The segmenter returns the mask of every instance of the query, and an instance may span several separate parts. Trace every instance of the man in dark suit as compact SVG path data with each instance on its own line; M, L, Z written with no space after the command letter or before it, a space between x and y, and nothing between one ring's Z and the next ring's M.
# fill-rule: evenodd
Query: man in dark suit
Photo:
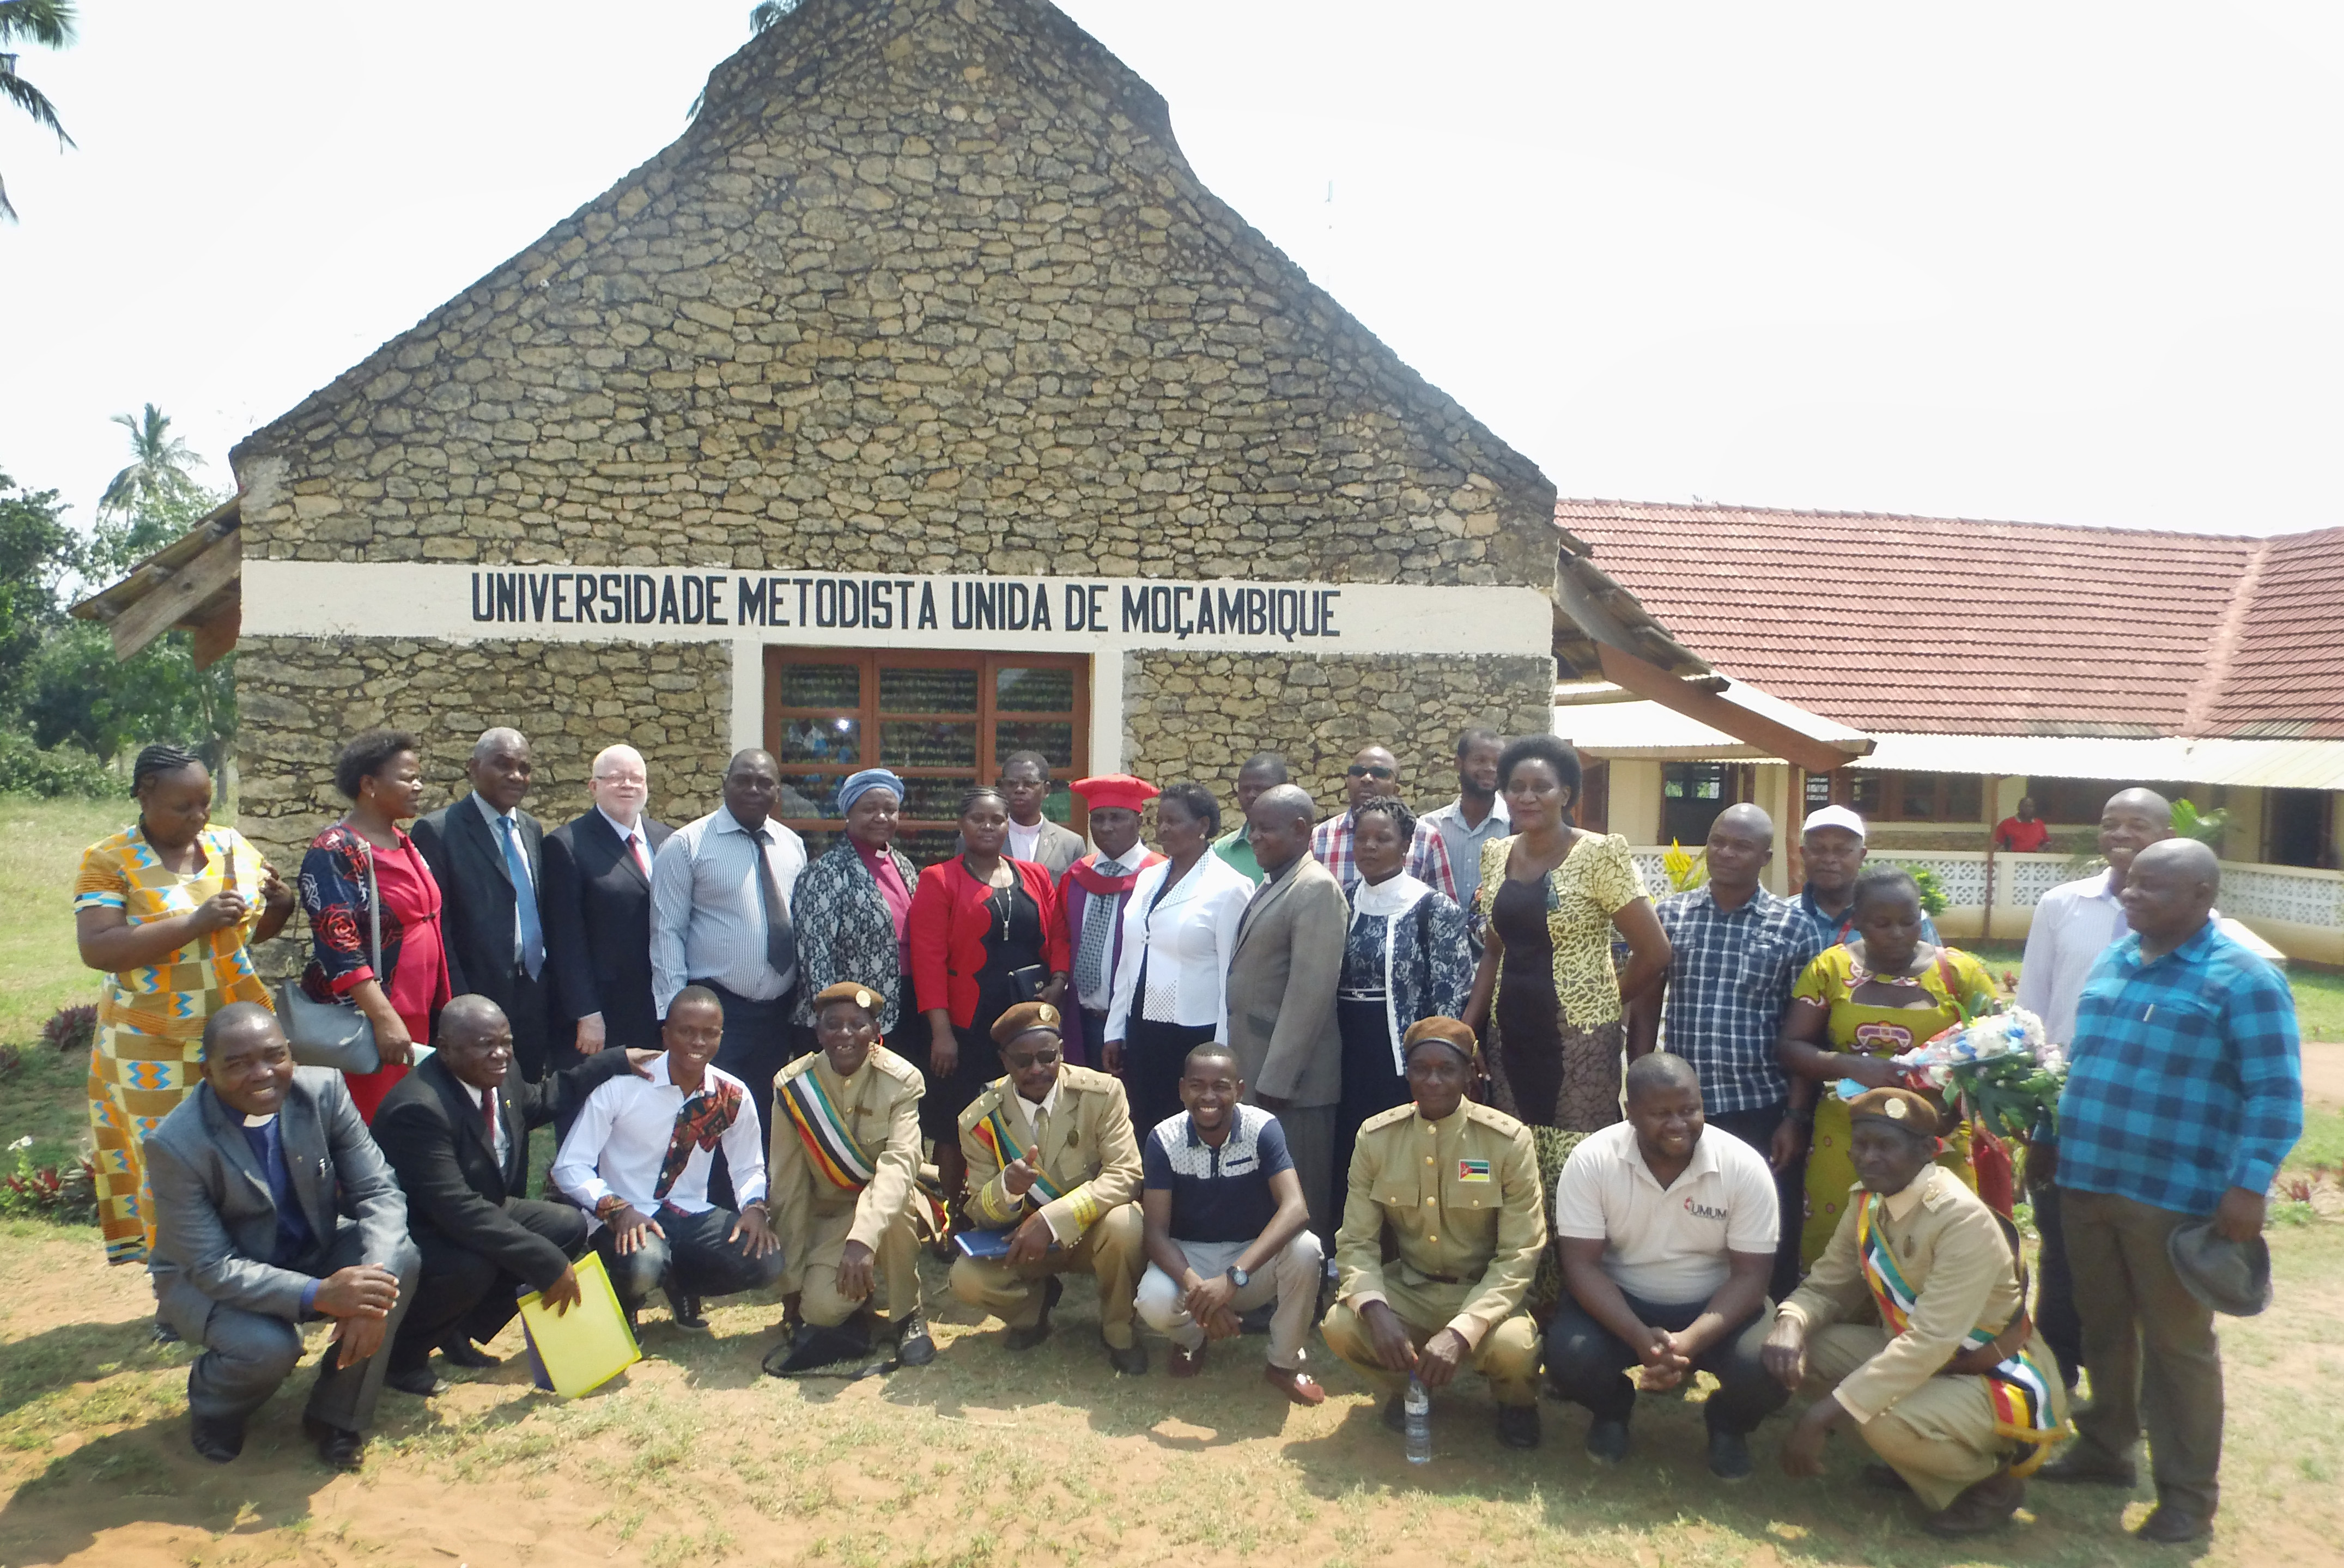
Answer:
M574 1107L608 1077L656 1057L657 1052L617 1049L541 1084L507 1081L512 1059L511 1030L499 1007L486 997L470 994L451 999L440 1014L431 1055L387 1095L373 1122L373 1134L406 1193L409 1229L421 1261L412 1301L390 1351L387 1382L401 1391L426 1397L445 1391L428 1363L436 1346L455 1364L479 1367L497 1364L472 1343L492 1339L513 1318L521 1289L534 1290L562 1311L581 1299L572 1264L589 1240L585 1216L574 1207L525 1199L530 1130L554 1119L557 1098Z
M467 768L471 793L416 822L410 835L438 880L443 897L442 931L453 994L480 994L497 1003L513 1029L515 1056L524 1077L534 1083L548 1071L547 1003L543 983L547 946L541 917L543 830L537 819L519 808L530 787L532 764L529 741L515 729L490 728L479 738Z
M594 759L589 786L593 807L545 836L543 907L552 1019L549 1040L551 1063L558 1070L611 1047L661 1049L650 954L652 858L674 830L647 815L648 780L644 761L634 748L623 744L608 747Z
M192 1446L206 1460L226 1464L242 1451L247 1420L271 1396L303 1356L302 1322L330 1317L338 1323L303 1417L304 1431L330 1467L357 1470L388 1366L382 1349L400 1328L419 1266L401 1193L336 1071L296 1067L275 1014L258 1003L233 1003L212 1015L203 1032L203 1082L149 1136L145 1147L158 1228L149 1264L162 1316L188 1343L204 1346L188 1376Z

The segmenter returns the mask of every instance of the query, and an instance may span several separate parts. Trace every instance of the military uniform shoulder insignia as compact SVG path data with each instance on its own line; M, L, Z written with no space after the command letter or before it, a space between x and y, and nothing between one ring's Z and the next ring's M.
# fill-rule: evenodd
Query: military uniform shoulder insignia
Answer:
M1470 1100L1464 1106L1470 1120L1499 1131L1510 1138L1527 1130L1526 1125L1517 1118L1493 1107Z
M1412 1103L1389 1109L1372 1116L1360 1126L1361 1133L1382 1128L1412 1118L1416 1112Z
M782 1080L799 1076L809 1070L820 1053L811 1053L790 1061L784 1066L778 1076Z

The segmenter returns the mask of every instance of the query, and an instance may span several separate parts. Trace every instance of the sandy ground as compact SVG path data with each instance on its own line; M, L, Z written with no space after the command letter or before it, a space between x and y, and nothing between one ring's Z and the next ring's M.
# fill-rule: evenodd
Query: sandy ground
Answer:
M2327 1109L2344 1108L2344 1043L2305 1042L2302 1047L2302 1066L2306 1102L2310 1105Z

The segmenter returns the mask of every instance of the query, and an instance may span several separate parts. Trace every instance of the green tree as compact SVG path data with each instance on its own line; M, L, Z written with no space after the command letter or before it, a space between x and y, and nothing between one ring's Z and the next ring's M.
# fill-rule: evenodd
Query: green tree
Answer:
M77 561L73 532L64 523L56 491L30 491L18 489L8 476L0 472L0 718L16 714L30 689L29 671L45 637L54 631L59 619L58 585Z
M98 503L100 515L136 515L155 508L176 504L198 490L191 471L204 463L187 442L170 435L171 420L149 401L140 416L116 414L112 420L130 432L132 460L110 481ZM150 552L167 538L140 553Z
M799 0L761 0L752 10L751 18L753 35L760 35L770 28L797 7Z
M41 126L56 134L62 150L74 146L48 96L17 73L18 52L11 46L25 38L53 50L69 46L76 39L76 9L72 0L0 0L0 96L15 104ZM15 222L18 215L6 196L5 181L0 181L0 218Z

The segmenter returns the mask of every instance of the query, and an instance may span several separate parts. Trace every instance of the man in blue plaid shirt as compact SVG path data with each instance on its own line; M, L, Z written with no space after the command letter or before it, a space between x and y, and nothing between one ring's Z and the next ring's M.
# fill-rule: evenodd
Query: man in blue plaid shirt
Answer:
M2223 1414L2221 1368L2210 1310L2185 1287L2168 1258L2167 1240L2179 1226L2210 1216L2220 1235L2242 1244L2260 1236L2267 1190L2303 1128L2299 1043L2292 995L2283 976L2211 921L2220 867L2211 849L2190 839L2166 839L2138 852L2120 895L2130 931L2101 955L2084 986L2061 1105L2057 1182L2093 1397L2076 1421L2081 1440L2044 1478L2132 1486L2135 1450L2145 1413L2159 1502L2138 1533L2146 1540L2178 1543L2208 1534L2216 1508Z
M1733 1135L1769 1158L1783 1222L1769 1292L1778 1302L1797 1287L1805 1157L1814 1085L1788 1077L1776 1058L1775 1044L1794 983L1830 940L1796 902L1770 894L1758 881L1773 851L1773 824L1762 808L1745 804L1728 807L1713 822L1704 850L1709 879L1703 887L1662 897L1654 907L1674 954L1662 982L1630 1005L1628 1054L1632 1060L1655 1049L1664 1023L1667 1048L1691 1063L1699 1077L1707 1125ZM1793 1107L1794 1082L1803 1107Z

